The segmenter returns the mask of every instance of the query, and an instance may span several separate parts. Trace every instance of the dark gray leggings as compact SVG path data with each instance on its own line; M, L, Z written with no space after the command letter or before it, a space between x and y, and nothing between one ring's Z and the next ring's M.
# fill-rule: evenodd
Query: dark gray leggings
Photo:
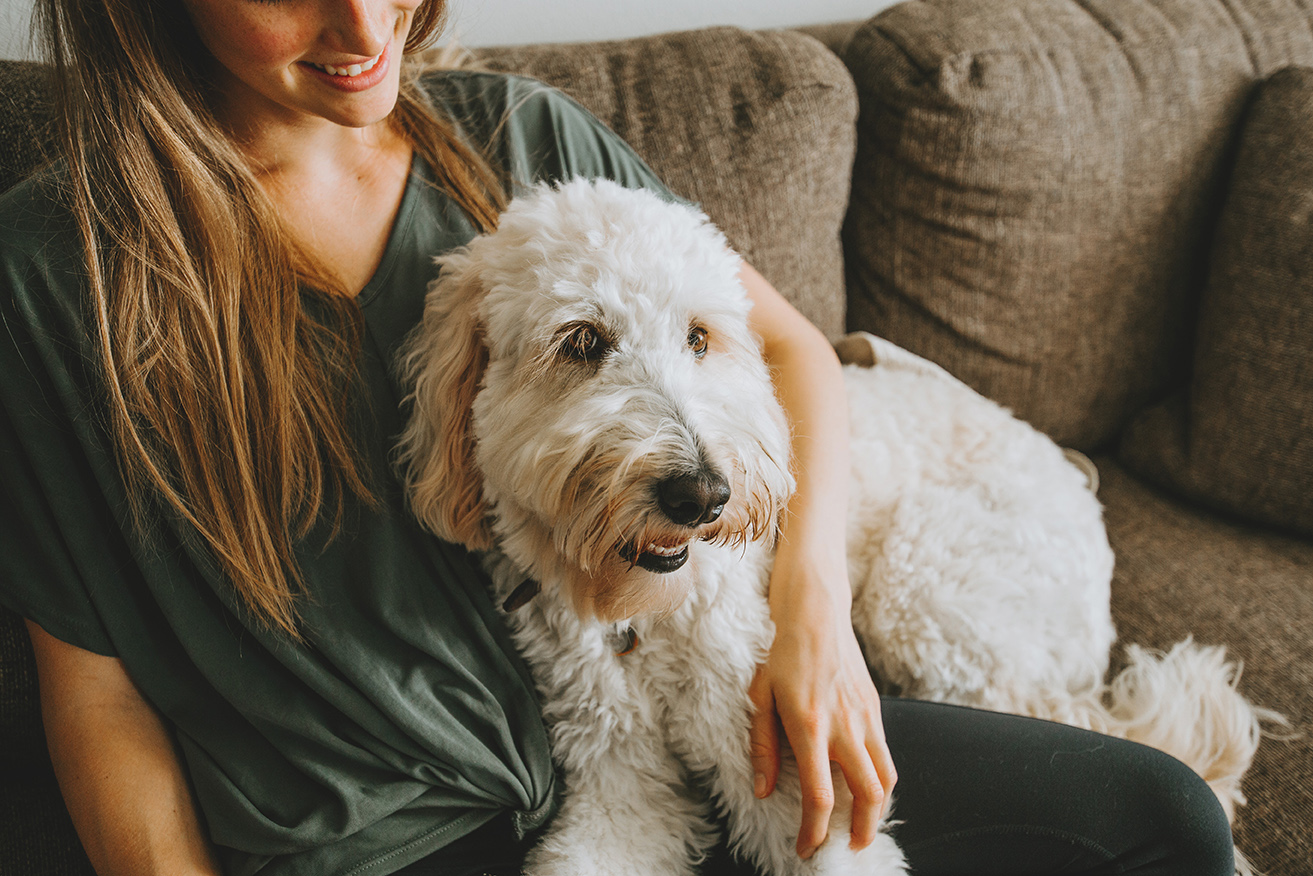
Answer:
M1143 746L1047 722L950 706L887 698L882 701L885 727L899 777L893 817L901 822L893 830L915 876L1109 876L1234 876L1231 834L1220 804L1200 778L1177 760ZM515 843L503 818L400 872L406 876L472 876L518 874L525 847ZM705 876L756 876L723 852L703 868Z

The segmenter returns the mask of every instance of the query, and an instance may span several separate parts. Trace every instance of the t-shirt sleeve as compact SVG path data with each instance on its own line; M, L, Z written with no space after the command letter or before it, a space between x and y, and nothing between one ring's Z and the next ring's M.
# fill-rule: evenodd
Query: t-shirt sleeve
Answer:
M59 639L103 655L116 653L87 589L93 578L108 572L121 562L122 550L106 544L106 524L114 525L92 458L88 458L84 440L92 420L87 392L78 389L82 344L69 336L66 316L77 314L76 297L66 299L69 289L54 288L50 282L67 250L49 239L32 246L34 231L44 227L48 213L33 214L13 192L0 200L0 375L0 508L4 509L0 535L0 603L34 622Z
M0 501L8 510L9 519L0 532L0 604L35 622L56 638L96 653L112 656L115 652L86 594L54 510L41 489L38 472L22 448L17 432L7 413L0 417Z

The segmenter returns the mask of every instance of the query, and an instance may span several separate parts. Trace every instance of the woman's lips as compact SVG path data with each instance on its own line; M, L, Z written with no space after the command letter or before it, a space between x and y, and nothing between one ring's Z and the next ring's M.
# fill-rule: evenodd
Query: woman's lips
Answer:
M320 81L336 89L349 92L357 92L369 89L381 82L387 74L390 64L390 44L384 51L374 58L362 62L345 65L318 64L306 61L301 62L302 66Z

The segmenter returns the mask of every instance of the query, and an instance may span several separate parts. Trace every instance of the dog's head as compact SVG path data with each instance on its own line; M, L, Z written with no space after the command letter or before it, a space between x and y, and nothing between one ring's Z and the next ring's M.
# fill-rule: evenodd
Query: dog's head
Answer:
M685 597L700 543L774 538L781 509L793 487L788 465L788 432L755 336L747 326L750 303L738 279L740 260L701 213L613 183L577 180L554 188L542 186L512 202L496 230L443 259L441 276L430 289L423 322L407 343L401 366L412 390L413 411L400 446L413 511L437 535L481 550L496 545L535 579L565 584L577 610L609 621L674 608Z

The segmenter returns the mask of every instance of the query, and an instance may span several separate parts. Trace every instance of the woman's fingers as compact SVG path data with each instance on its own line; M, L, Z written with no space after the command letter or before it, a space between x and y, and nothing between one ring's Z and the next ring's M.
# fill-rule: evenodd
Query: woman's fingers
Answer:
M884 739L882 717L878 739L868 743L868 749L880 780L884 798L879 814L880 818L887 815L892 801L892 793L897 781L897 771L890 751Z
M841 770L849 791L853 797L851 824L850 847L857 849L865 848L874 840L878 824L884 808L886 791L874 761L864 740L849 737L841 742L835 759Z
M764 798L774 791L780 768L780 728L771 687L763 668L759 667L749 690L749 696L755 707L749 728L749 751L754 773L754 793L757 798Z
M878 696L871 693L862 683L849 686L837 681L833 689L835 696L824 708L813 707L793 708L781 702L780 720L796 759L801 787L802 816L797 845L799 855L807 859L826 837L836 798L836 774L852 798L850 846L858 850L873 842L897 778L892 758L885 743Z
M791 723L787 717L783 717L785 730L792 746L798 769L801 788L802 820L797 842L797 853L805 859L810 857L826 837L835 800L829 749L828 719L814 713Z

